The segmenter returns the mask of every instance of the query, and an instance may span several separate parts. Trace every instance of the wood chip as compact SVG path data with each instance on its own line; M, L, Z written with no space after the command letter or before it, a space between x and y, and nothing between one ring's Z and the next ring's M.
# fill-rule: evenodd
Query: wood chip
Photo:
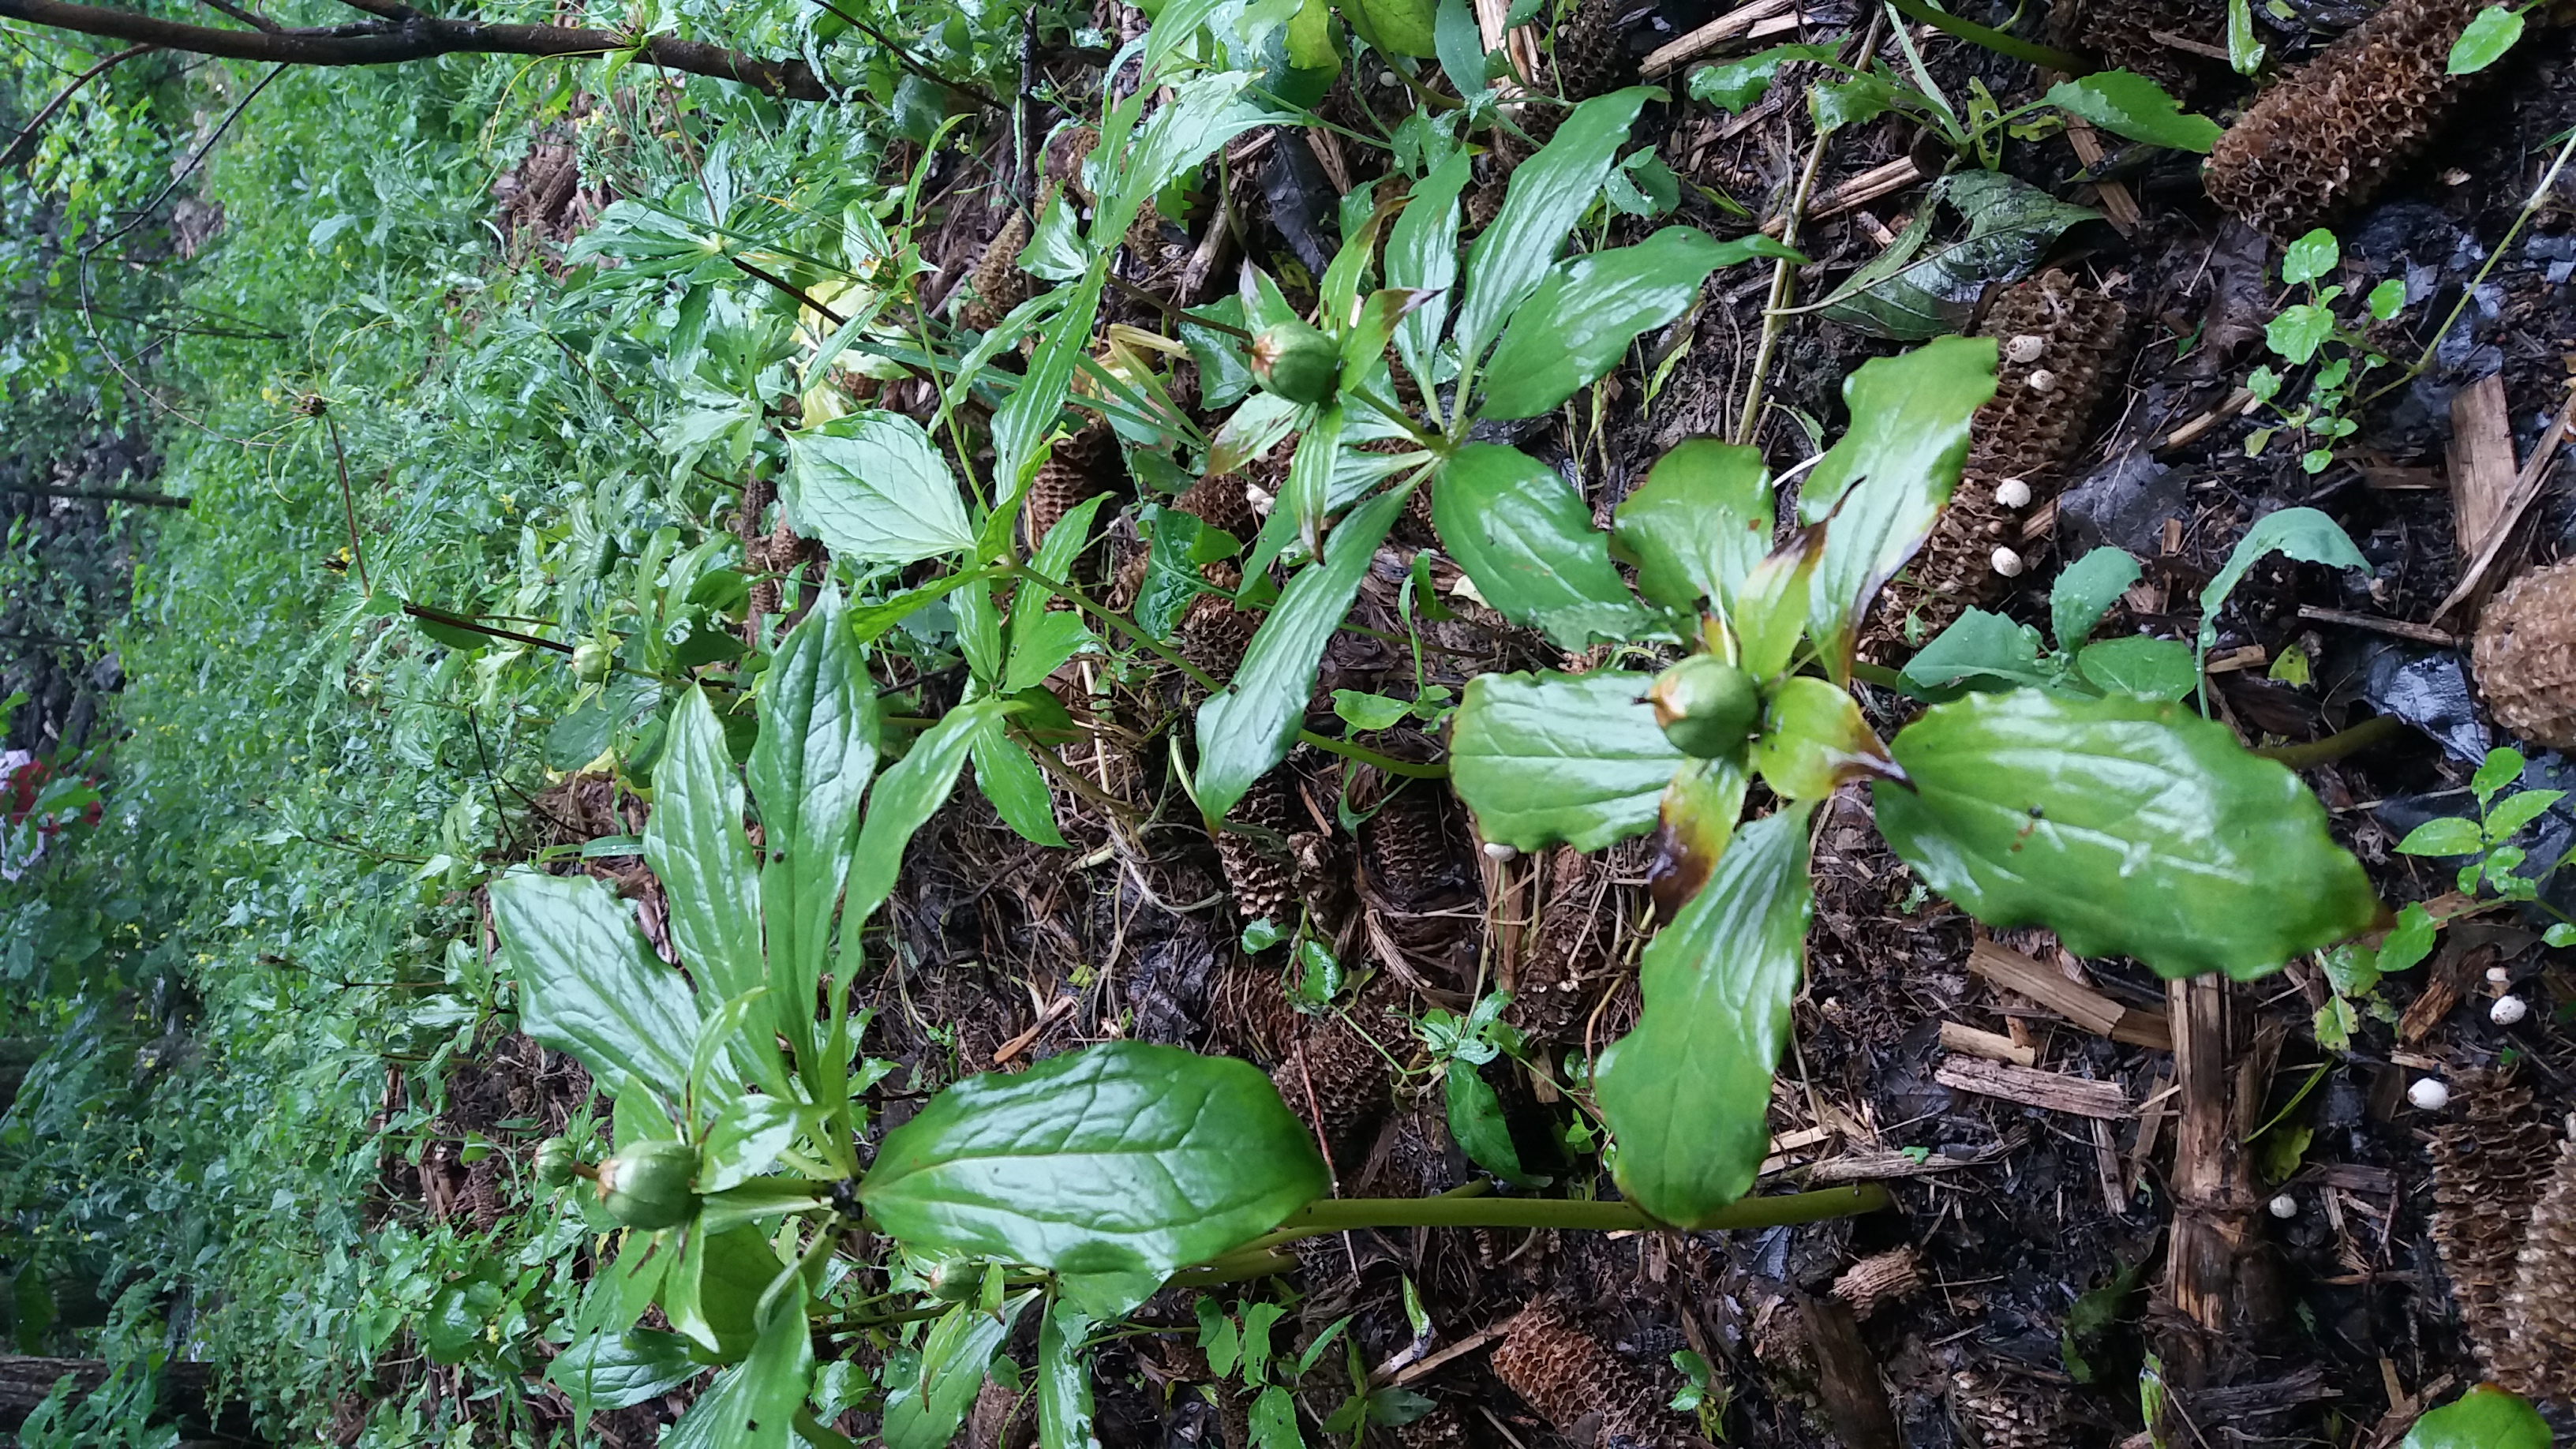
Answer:
M1858 1261L1835 1280L1830 1290L1833 1297L1849 1305L1855 1318L1865 1322L1882 1305L1907 1299L1922 1288L1923 1280L1916 1251L1911 1246L1902 1246Z
M1853 176L1810 202L1803 215L1808 220L1827 218L1853 209L1910 187L1925 178L1925 174L1909 154ZM1764 234L1777 238L1784 230L1785 218L1776 216L1764 224Z
M1920 1150L1859 1149L1811 1168L1808 1179L1809 1186L1828 1186L1858 1182L1916 1177L1984 1165L2018 1149L2026 1140L2026 1134L2015 1132L1964 1157Z
M2269 654L2262 645L2249 644L2223 654L2211 656L2206 665L2206 672L2212 675L2265 666L2269 660Z
M2464 561L2475 558L2502 517L2518 476L2508 403L2500 373L2488 375L2457 392L2451 406L2452 437L2447 456L2457 543Z
M2457 635L2437 627L2353 612L2302 604L2297 612L2302 619L2359 628L2445 648L2457 647L2461 641Z
M2134 235L2142 220L2142 213L2131 189L2123 181L2105 180L2094 183L2107 219L2124 236ZM2100 165L2106 154L2097 134L2087 122L2070 114L2065 119L2066 135L2079 160L2089 169Z
M2035 1048L2017 1043L2011 1037L1944 1020L1940 1025L1940 1038L1943 1048L1953 1052L2028 1067L2035 1066L2037 1054Z
M1798 15L1796 0L1755 0L1652 51L1640 64L1641 75L1653 79L1728 42L1749 35L1762 22L1786 15Z
M2162 1014L2127 1007L2100 992L2067 979L2062 972L1981 935L1974 942L1968 963L1970 970L2003 988L2026 996L2090 1032L2116 1041L2162 1050L2171 1050L2170 1026Z
M2125 1090L2118 1083L2093 1080L1972 1058L1949 1057L1936 1070L1934 1080L1953 1089L2001 1099L2026 1106L2094 1118L2125 1119L2134 1114Z
M2552 465L2572 423L2576 423L2576 388L2571 390L2568 398L2545 430L2504 501L2488 538L2465 569L2458 584L2432 615L2437 622L2459 611L2466 617L2504 577L2498 566L2516 535L2517 526L2552 475Z
M2256 399L2251 391L2240 387L2232 392L2217 406L2177 427L2154 446L2156 451L2168 451L2189 446L2213 429L2252 406Z

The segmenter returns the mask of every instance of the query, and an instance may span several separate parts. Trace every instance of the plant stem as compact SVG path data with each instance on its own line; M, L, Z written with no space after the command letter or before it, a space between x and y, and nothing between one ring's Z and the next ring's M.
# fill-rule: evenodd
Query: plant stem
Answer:
M2031 41L2027 41L1947 13L1922 0L1886 0L1889 5L1908 18L2010 58L2076 77L2092 74L2097 69L2080 56Z
M1256 1243L1257 1247L1359 1228L1380 1227L1478 1227L1619 1230L1663 1229L1678 1226L1657 1221L1632 1203L1557 1199L1446 1196L1430 1198L1318 1199L1292 1215L1279 1230ZM1890 1205L1888 1193L1881 1184L1867 1183L1854 1186L1738 1200L1690 1226L1697 1230L1730 1230L1800 1224L1880 1210Z
M1421 764L1402 761L1358 745L1326 736L1314 731L1301 729L1299 737L1302 742L1395 775L1425 779L1446 779L1450 772L1446 763Z
M1167 1280L1165 1286L1171 1288L1200 1288L1240 1282L1292 1272L1300 1265L1295 1255L1280 1248L1242 1249L1202 1264L1180 1270Z
M1098 617L1165 662L1181 670L1212 694L1222 692L1227 686L1193 664L1124 616L1091 599L1070 585L1049 579L1024 565L1012 564L996 570L995 576L1022 580L1068 601Z
M2398 388L2410 384L2431 364L2442 338L2448 334L2488 276L2555 185L2560 174L2576 150L2576 130L2571 130L2549 167L2508 230L2493 249L2411 366L2387 383L2359 400L2355 407L2365 407Z
M2256 748L2251 753L2275 761L2295 770L2306 769L2336 761L2404 733L2408 725L2396 715L2379 715L2321 739L2301 744Z

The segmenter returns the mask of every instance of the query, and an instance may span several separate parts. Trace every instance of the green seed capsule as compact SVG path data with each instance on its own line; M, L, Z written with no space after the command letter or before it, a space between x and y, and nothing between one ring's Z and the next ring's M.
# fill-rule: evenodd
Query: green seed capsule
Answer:
M1658 721L1670 741L1686 753L1700 758L1731 759L1741 755L1761 714L1761 699L1758 687L1748 673L1710 654L1695 654L1671 666L1659 676L1647 694Z
M1331 399L1337 389L1341 362L1339 347L1319 330L1300 321L1287 321L1268 328L1254 340L1250 352L1252 371L1265 389L1294 403L1319 404Z
M596 1182L603 1202L611 1216L631 1227L656 1230L677 1226L691 1219L699 1202L690 1185L700 1163L696 1148L671 1139L640 1141L600 1163Z
M539 1183L549 1188L560 1187L572 1181L577 1157L573 1145L562 1137L551 1137L539 1143L534 1153L532 1161L534 1176Z
M611 652L606 646L596 642L586 642L575 647L572 654L572 662L577 676L583 683L596 683L605 679L610 671L612 660Z

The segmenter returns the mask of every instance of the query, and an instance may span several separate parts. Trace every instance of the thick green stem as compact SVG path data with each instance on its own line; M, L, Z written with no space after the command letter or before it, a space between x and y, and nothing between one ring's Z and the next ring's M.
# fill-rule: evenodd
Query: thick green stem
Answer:
M2081 56L2022 39L1939 10L1925 0L1888 0L1890 6L1906 17L2005 56L2076 77L2092 74L2097 68Z
M1300 740L1327 752L1370 765L1388 773L1412 778L1446 779L1450 772L1446 763L1421 764L1403 761L1346 741L1334 739L1314 731L1300 729Z
M2294 770L2311 768L2336 761L2406 732L2408 725L2395 715L2380 715L2324 738L2301 744L2256 748L2251 753L2276 761Z
M1309 1203L1259 1244L1266 1245L1360 1228L1430 1227L1542 1228L1584 1230L1650 1230L1680 1226L1657 1221L1632 1203L1559 1199L1445 1196L1432 1198L1322 1199ZM1739 1200L1688 1226L1698 1230L1736 1230L1806 1223L1882 1210L1891 1202L1883 1185L1867 1183L1854 1186Z

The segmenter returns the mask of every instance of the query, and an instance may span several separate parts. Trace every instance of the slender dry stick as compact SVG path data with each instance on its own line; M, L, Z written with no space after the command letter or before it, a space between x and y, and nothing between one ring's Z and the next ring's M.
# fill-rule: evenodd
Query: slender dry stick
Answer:
M322 414L331 440L337 466L340 489L342 493L351 556L365 594L372 596L372 586L364 560L354 508L354 497L336 420L327 413Z
M2576 149L2576 127L2571 129L2552 162L2510 227L2463 290L2457 302L2411 366L2392 380L2359 400L2355 407L2365 406L2399 387L2410 384L2431 364L2441 340L2446 336L2488 276L2553 187Z

